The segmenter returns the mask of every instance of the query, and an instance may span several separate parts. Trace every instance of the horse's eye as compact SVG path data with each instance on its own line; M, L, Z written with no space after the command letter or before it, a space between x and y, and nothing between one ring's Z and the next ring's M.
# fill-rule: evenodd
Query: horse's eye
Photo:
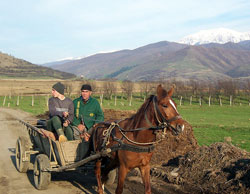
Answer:
M169 107L165 104L161 105L165 108Z

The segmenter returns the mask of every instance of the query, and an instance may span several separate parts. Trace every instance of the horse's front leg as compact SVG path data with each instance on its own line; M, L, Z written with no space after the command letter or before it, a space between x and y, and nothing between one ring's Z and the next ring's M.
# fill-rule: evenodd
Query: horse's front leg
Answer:
M103 194L104 193L101 180L101 160L97 160L95 168L95 173L98 186L98 192L99 194Z
M128 172L128 170L124 165L120 165L118 171L118 182L116 190L116 194L121 194L123 191L124 183L126 176Z
M144 166L141 166L139 167L141 174L144 185L145 190L145 194L151 194L151 190L150 177L150 165L148 164Z

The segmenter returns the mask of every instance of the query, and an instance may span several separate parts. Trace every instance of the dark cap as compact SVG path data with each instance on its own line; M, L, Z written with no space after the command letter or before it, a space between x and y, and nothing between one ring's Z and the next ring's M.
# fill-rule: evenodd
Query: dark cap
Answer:
M55 84L51 87L54 89L59 93L63 95L64 95L64 91L65 87L61 82L59 82Z
M88 84L83 84L81 88L81 90L87 90L92 91L92 89L90 85Z

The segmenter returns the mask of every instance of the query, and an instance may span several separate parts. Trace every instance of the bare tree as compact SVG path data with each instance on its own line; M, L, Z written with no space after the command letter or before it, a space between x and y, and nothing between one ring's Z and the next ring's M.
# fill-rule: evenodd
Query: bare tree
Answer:
M192 79L189 81L189 86L191 87L192 95L196 96L199 88L199 82L196 81Z
M152 93L154 91L154 87L155 88L153 83L146 81L142 82L140 84L140 90L141 96L147 98L151 92Z
M112 99L112 95L116 93L117 91L117 86L115 82L111 80L108 80L104 82L103 85L103 90L104 94L107 98Z
M73 91L73 87L72 83L66 83L65 86L65 91L70 97Z
M235 96L236 92L236 90L237 86L235 81L231 80L226 80L221 82L223 90L224 90L224 94L228 96Z
M250 97L250 80L247 80L244 85L244 89L246 94Z
M132 81L128 80L124 80L121 84L121 88L124 93L126 94L127 98L129 98L132 94L134 87L134 83Z

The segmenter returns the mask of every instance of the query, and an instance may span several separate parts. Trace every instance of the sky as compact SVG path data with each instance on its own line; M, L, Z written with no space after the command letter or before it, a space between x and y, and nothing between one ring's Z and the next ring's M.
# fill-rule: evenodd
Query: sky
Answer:
M0 51L18 58L26 60L35 64L41 64L71 57L84 57L101 52L110 52L125 49L133 49L153 43L164 41L177 42L184 37L202 30L218 28L226 28L242 32L250 32L250 0L154 0L0 0Z

